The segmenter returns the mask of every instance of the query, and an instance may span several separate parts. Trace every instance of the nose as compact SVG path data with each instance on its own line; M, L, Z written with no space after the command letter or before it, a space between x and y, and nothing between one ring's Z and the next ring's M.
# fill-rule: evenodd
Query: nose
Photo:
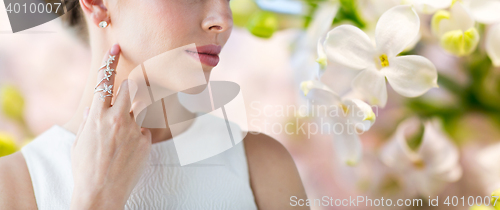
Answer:
M227 0L216 0L209 4L207 14L202 23L202 28L206 31L212 33L222 33L226 31L230 31L233 26L232 14Z

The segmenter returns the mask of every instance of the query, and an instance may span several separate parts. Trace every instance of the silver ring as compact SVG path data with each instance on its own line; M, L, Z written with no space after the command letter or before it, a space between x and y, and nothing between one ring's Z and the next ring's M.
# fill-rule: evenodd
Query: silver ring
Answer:
M115 59L115 58L114 54L113 56L109 55L109 57L105 63L105 64L100 67L98 71L99 71L105 67L104 78L101 79L97 84L94 89L95 90L94 93L100 91L108 92L110 93L107 95L103 96L101 93L101 99L108 96L112 96L112 94L113 93L108 90L106 85L105 83L105 89L97 89L97 87L106 79L108 82L113 74L114 71L116 75L116 73L115 69L111 69L110 67L110 63L111 65ZM112 85L108 87L110 88L114 85Z
M112 64L115 59L115 58L114 54L113 56L109 55L109 57L107 61L100 67L98 71L105 67L108 69L109 69L109 65Z
M104 101L104 98L107 97L112 97L113 95L113 88L112 90L113 85L109 85L109 86L105 84L104 83L104 88L95 89L94 94L98 92L103 92L101 93L100 94L100 99ZM104 93L109 93L106 95L102 94Z
M101 92L100 97L99 99L103 101L105 101L105 97L112 97L112 95L107 94L109 95L103 95Z
M104 85L104 89L100 88L101 89L95 89L94 93L99 92L99 91L106 92L110 94L114 94L112 93L113 89L112 90L113 85L109 85L109 86L105 84Z

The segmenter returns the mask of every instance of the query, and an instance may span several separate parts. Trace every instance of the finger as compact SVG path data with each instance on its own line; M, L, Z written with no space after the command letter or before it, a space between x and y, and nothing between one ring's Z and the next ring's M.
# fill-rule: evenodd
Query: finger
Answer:
M89 114L90 108L88 107L86 107L83 113L83 118L82 122L79 127L79 129L77 133L77 135L81 133L83 129L86 122L86 120ZM76 146L78 139L77 137L74 142L73 146Z
M96 83L94 95L91 107L91 110L97 111L99 112L109 108L110 107L113 94L113 88L116 71L116 67L119 59L120 49L119 45L115 43L111 48L105 55L101 68L98 70L97 83Z
M78 133L82 133L80 132L82 131L88 117L90 108L88 107L86 107L83 113L83 119L80 127Z
M141 128L141 132L148 140L149 138L149 142L153 141L152 140L152 136L151 131L147 128Z
M119 89L112 108L119 111L120 113L125 115L130 113L131 105L129 89L129 82L128 80L124 80L121 85Z
M139 127L143 125L142 124L146 116L147 112L147 105L142 101L137 101L133 103L131 109L130 108L130 113L131 117L133 117Z

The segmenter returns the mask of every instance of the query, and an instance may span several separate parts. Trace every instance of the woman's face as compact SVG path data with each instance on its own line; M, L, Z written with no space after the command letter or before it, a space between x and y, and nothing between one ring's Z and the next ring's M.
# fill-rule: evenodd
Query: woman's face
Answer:
M232 28L232 15L229 4L229 0L110 0L107 7L113 32L114 38L120 44L122 51L122 58L134 65L138 65L148 59L172 49L194 43L198 48L198 52L202 53L198 47L204 46L212 53L218 54L216 50L224 46L230 35ZM218 61L218 56L210 56L199 54L204 72L208 73Z

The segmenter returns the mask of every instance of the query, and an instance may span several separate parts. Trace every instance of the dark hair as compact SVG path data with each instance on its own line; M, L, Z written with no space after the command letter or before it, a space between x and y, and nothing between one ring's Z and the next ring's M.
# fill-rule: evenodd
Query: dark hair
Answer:
M74 33L82 42L88 43L88 31L83 11L79 3L79 0L66 0L62 2L64 2L65 6L68 10L66 14L64 13L64 9L58 10L57 14L62 21L64 25L70 29L72 33ZM45 0L46 3L61 3L61 0Z

